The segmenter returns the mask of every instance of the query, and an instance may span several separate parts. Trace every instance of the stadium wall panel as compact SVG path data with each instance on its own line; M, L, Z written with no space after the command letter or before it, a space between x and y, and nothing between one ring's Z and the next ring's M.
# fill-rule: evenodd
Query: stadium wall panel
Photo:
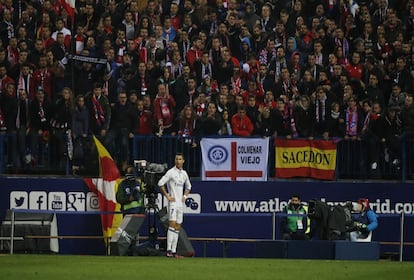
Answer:
M232 238L273 239L272 212L279 212L293 193L299 193L305 202L315 198L333 202L355 201L360 197L368 198L379 215L379 228L374 232L373 241L399 242L400 234L400 211L406 212L404 237L406 242L414 242L414 184L393 182L338 182L292 181L250 182L209 182L194 180L191 199L187 204L184 225L189 237L215 237ZM0 181L0 220L3 220L7 209L14 208L47 209L63 207L60 209L80 212L96 208L96 202L81 178L21 177L2 177ZM59 235L84 235L97 236L102 234L99 215L58 215L57 219ZM69 254L106 254L103 240L67 240L59 240L60 253ZM280 239L280 216L276 215L275 239ZM413 246L406 246L406 258L414 259ZM248 250L250 255L254 255L254 249L232 244L232 248L241 247L241 251ZM221 252L221 244L210 245L217 255ZM395 251L398 246L381 246L381 250ZM144 220L141 235L145 235L147 230ZM195 249L200 250L204 245L198 241ZM230 255L237 255L237 250L233 250ZM160 208L166 202L160 199ZM160 236L164 233L160 227ZM195 252L199 257L202 252Z

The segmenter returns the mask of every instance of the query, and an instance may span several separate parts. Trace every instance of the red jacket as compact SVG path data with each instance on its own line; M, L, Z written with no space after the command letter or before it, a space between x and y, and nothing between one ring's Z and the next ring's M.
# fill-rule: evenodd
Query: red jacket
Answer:
M34 86L36 90L39 86L43 87L45 92L48 97L48 98L52 98L52 81L54 75L52 71L49 67L45 69L36 69L33 74L33 76Z
M193 48L190 48L186 55L186 60L192 71L193 69L194 71L194 65L195 61L200 60L202 56L202 52L201 50L197 50L192 47Z
M247 115L246 115L241 118L239 114L237 113L232 117L231 122L232 127L233 131L233 134L237 136L249 136L253 133L254 128L253 124Z
M0 90L1 92L5 92L7 84L12 83L14 84L15 82L12 78L6 75L6 76L0 79Z
M174 110L176 106L176 103L174 99L171 95L170 96L169 94L168 99L163 97L157 96L154 101L154 116L157 126L159 121L159 120L163 120L163 126L165 127L169 127L173 124L174 120Z
M362 78L363 71L363 67L361 64L353 65L350 63L349 62L346 66L346 71L347 71L350 78L353 79L361 80Z
M153 126L153 117L151 112L147 110L145 110L141 112L138 112L138 119L139 125L137 129L137 133L140 135L151 135L153 131L152 132Z

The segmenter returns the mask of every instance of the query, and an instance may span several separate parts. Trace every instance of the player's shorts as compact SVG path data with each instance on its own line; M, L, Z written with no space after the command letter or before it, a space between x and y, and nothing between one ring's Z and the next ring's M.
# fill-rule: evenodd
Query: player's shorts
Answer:
M183 220L183 207L181 206L177 207L176 205L172 204L170 204L168 208L169 212L169 221L174 221L178 224L182 224Z

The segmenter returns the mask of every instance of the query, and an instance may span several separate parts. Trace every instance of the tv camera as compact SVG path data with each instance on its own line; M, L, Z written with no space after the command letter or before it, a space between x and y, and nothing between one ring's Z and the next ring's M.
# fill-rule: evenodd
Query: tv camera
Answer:
M158 211L157 201L157 196L159 191L158 186L158 182L167 170L168 166L166 163L162 164L154 163L150 163L145 160L134 160L134 165L137 176L141 182L141 193L143 193L147 199L146 206L145 204L146 209L153 209L154 211Z
M149 238L151 242L155 243L158 237L158 232L156 224L156 217L159 211L157 203L157 198L159 190L158 186L158 182L167 170L168 166L166 163L162 164L154 163L150 163L145 160L134 160L134 165L137 176L141 182L141 187L140 192L144 194L146 199L145 209L148 214L148 230ZM153 210L153 215L150 214L151 210Z

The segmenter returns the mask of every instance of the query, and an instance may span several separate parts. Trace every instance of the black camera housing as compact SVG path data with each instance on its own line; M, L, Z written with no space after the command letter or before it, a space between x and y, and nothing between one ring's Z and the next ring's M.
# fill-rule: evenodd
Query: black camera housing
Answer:
M134 160L134 166L136 170L137 175L140 179L143 185L141 191L148 196L152 196L159 193L158 182L167 170L167 164L150 163L145 160Z

